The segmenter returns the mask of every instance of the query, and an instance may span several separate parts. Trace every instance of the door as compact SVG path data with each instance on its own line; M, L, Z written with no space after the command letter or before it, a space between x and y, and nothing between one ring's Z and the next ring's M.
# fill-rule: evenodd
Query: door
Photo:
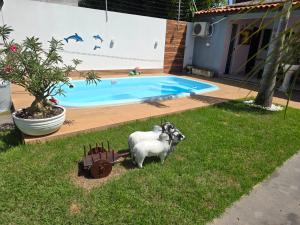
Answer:
M257 54L259 47L261 35L261 31L258 32L259 28L255 27L254 29L253 27L252 33L254 33L256 33L255 34L251 37L250 44L250 46L247 61L246 67L245 71L247 75L253 68L254 68L257 56Z
M254 66L261 67L264 65L268 50L268 45L270 41L272 33L272 30L270 29L264 29L261 36L261 42L255 57L255 62L252 62L253 65L250 64L248 69L249 73L253 68ZM256 77L257 79L261 79L263 72L263 68L259 68L261 69L258 71L257 70Z
M238 34L236 38L235 46L233 50L231 67L230 70L230 74L239 76L243 76L245 75L245 71L248 55L250 44L250 38L252 30L246 28L248 23L244 22L240 22L238 29Z
M227 58L225 70L225 74L229 74L231 67L233 53L236 40L236 36L238 28L238 25L236 24L232 24L232 30L230 40L230 42Z

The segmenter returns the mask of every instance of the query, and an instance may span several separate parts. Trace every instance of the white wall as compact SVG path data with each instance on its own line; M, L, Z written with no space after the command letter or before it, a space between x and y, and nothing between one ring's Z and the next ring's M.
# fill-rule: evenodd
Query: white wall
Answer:
M27 0L10 0L5 2L3 9L4 22L14 29L12 36L16 41L24 40L26 36L35 36L39 37L46 47L47 41L54 37L61 40L71 35L77 33L83 38L84 42L76 42L72 40L68 43L65 42L63 57L68 64L74 58L78 58L84 61L79 68L83 70L87 69L102 70L131 69L138 66L143 69L157 68L158 69L163 68L166 27L166 20L162 19L132 15L113 12L108 12L108 22L106 22L105 11L89 9L43 2ZM104 39L103 43L94 39L93 36L98 34ZM95 45L101 46L101 49L93 50ZM113 48L110 47L111 40L115 40ZM154 48L156 40L158 44L156 49Z
M52 3L63 4L67 5L78 6L78 1L80 0L33 0L35 1L39 1Z
M210 22L217 22L214 25L214 29L213 34L209 37L195 37L194 42L193 61L193 65L201 68L208 69L213 71L217 74L223 74L226 61L230 36L228 37L229 28L229 24L228 19L223 19L223 16L217 16L213 18L207 18L205 19L200 17L195 21Z

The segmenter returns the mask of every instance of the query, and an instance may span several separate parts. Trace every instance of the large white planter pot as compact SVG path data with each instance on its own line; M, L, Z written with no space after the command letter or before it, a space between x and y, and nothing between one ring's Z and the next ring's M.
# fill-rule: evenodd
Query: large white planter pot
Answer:
M66 109L60 106L55 106L63 109L63 112L59 115L50 118L42 119L25 119L19 118L15 116L16 112L12 114L14 122L15 122L16 126L20 129L22 133L32 136L41 136L45 135L50 134L58 130L63 124L65 120L65 117Z

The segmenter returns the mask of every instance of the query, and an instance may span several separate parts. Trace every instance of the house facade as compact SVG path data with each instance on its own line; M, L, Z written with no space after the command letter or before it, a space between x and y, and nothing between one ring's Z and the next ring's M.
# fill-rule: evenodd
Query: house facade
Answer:
M211 34L207 37L195 37L194 41L193 58L193 66L210 70L221 76L226 75L243 78L249 72L257 65L262 64L266 58L268 49L264 48L269 42L272 34L277 27L279 15L281 8L279 2L269 1L260 2L251 1L249 2L238 3L229 6L198 11L196 14L195 22L208 22L212 25ZM293 26L297 21L300 22L300 12L299 7L300 1L294 2L294 7L298 6L292 13L289 22L289 26ZM256 32L260 27L264 27L261 32ZM260 78L262 71L256 77ZM294 32L300 32L299 29Z

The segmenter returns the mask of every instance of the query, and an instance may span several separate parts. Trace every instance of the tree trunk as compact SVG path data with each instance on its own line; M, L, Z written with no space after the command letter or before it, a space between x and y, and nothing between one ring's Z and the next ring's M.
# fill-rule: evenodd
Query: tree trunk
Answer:
M40 114L44 114L47 110L49 110L48 104L46 99L43 97L35 97L35 99L32 103L30 107L28 108L28 112L32 115Z
M264 69L261 83L260 88L255 100L255 104L260 105L265 107L269 107L272 105L272 101L275 89L277 73L279 65L281 52L283 45L285 37L286 36L281 34L286 31L292 7L292 0L290 0L285 2L281 13L283 14L280 19L277 27L275 22L274 24L272 37L271 39L267 56L267 61L268 61L265 65Z

